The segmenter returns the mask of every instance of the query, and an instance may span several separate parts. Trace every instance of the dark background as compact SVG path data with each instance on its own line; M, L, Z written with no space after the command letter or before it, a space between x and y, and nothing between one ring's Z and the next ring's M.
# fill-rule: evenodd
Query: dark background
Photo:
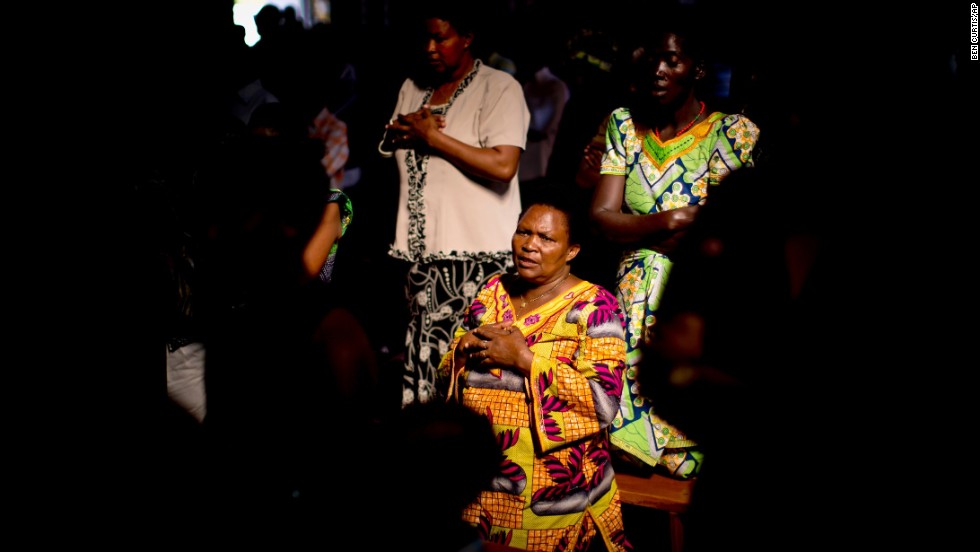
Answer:
M69 520L72 530L98 531L114 524L151 518L167 483L162 459L173 460L159 415L161 373L153 355L157 326L144 244L149 233L134 194L149 169L190 164L197 141L206 139L214 81L221 63L221 39L231 23L230 3L220 1L176 4L96 3L69 8L71 15L35 13L24 22L10 85L19 101L9 106L20 125L14 151L22 168L11 176L10 220L22 220L12 252L25 251L11 271L25 285L9 290L16 306L23 305L17 349L27 353L20 370L30 382L13 402L30 406L13 419L24 469L17 472L28 489L21 513L31 521ZM806 190L796 204L834 248L837 276L825 293L836 309L814 325L823 331L819 388L838 386L842 396L827 403L832 422L842 422L840 441L825 444L832 451L860 451L867 488L857 502L902 494L909 482L883 474L926 471L932 460L969 439L957 429L976 399L970 391L970 328L975 295L971 274L976 217L971 215L977 177L976 80L978 62L969 60L969 5L896 4L877 9L842 2L782 3L703 2L729 26L730 60L764 80L763 96L798 107L810 117L820 146L807 155L810 165L787 177L787 185ZM375 108L364 122L384 124L404 74L399 16L410 2L334 2L335 24L348 29L350 54L360 61L367 103ZM501 40L530 33L550 34L588 24L626 34L643 32L643 26L622 3L500 2L496 29ZM392 204L380 200L375 214L361 207L355 227L370 228L351 240L381 255L393 223ZM394 183L378 174L375 199L397 192ZM957 469L930 472L937 486Z

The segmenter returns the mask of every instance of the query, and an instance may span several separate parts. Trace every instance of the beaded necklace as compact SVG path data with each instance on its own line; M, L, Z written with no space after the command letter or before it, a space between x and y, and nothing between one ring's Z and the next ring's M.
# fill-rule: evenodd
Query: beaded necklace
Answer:
M565 276L560 279L554 286L544 293L533 298L529 301L525 300L525 294L521 294L521 307L522 309L526 307L528 303L532 303L542 298L551 293L563 282L569 277L570 273L569 271Z
M460 94L464 91L478 71L482 64L479 59L475 59L473 68L470 71L460 82L450 98L445 104L441 114L444 114L455 101ZM421 103L420 108L426 104L435 92L435 87L430 87L425 90L425 93Z
M705 104L702 100L700 103L700 109L698 113L695 117L689 124L679 131L675 133L675 137L679 136L689 130L700 118L704 112L705 108ZM660 140L659 130L655 126L653 131L658 140Z

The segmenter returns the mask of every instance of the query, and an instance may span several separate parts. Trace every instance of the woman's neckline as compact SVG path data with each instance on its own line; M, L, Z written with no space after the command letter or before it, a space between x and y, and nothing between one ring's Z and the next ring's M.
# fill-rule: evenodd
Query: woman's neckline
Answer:
M448 110L456 99L468 85L478 72L482 64L479 59L474 59L470 70L466 72L462 79L455 79L451 82L454 86L446 99L440 103L444 111ZM433 105L431 101L436 96L436 92L444 85L449 83L446 83L426 88L423 100L423 104L428 104Z
M526 283L516 276L507 289L508 293L510 297L511 305L518 317L522 318L529 313L542 309L553 302L557 299L564 296L573 291L582 284L587 282L569 272L561 284L555 287L555 293L545 300L527 301L525 306L521 306L521 298L527 295L527 291L520 293L516 293L515 284ZM565 282L573 281L570 285Z
M682 134L676 135L670 138L662 138L657 136L653 131L653 127L647 126L633 126L636 130L636 134L641 140L646 136L660 144L664 144L678 139L682 139L686 136L692 134L693 132L706 124L713 124L719 112L713 111L704 115L693 125Z
M687 123L678 129L674 128L673 136L670 138L663 139L663 141L678 137L692 129L704 115L706 107L705 101L699 101L699 108L695 116ZM657 125L653 125L653 132L658 141L661 141L660 133ZM675 122L675 127L678 126Z

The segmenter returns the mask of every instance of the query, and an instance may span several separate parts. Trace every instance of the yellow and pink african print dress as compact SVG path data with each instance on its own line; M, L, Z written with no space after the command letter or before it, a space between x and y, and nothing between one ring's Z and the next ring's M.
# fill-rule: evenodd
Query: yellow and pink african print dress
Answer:
M632 550L624 534L619 495L611 465L607 429L618 411L625 363L624 319L614 296L600 286L582 281L563 295L516 319L506 284L512 276L493 276L474 300L441 366L446 371L453 368L454 350L463 335L477 326L508 321L521 329L534 356L530 378L509 369L467 369L460 373L463 405L490 418L503 454L503 461L490 489L464 511L464 519L478 528L483 539L523 549L555 551L583 549L599 532L610 551Z
M759 136L758 127L745 116L715 112L686 132L671 139L662 141L651 133L639 136L628 108L619 108L610 115L606 132L606 149L600 169L601 174L625 175L624 204L627 213L639 215L650 214L691 205L704 204L711 188L717 185L731 172L752 165L752 153ZM668 256L650 249L640 248L625 253L618 268L616 294L626 317L628 359L620 410L610 431L612 445L651 466L663 465L676 477L692 477L699 471L701 456L694 442L655 414L649 400L639 393L636 375L643 347L648 340L672 265Z

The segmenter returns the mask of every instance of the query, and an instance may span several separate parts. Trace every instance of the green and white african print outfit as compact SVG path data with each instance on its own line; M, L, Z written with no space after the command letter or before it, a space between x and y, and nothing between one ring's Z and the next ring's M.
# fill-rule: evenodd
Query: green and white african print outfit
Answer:
M752 151L759 137L759 130L753 122L741 115L715 112L680 136L662 142L650 132L646 137L638 136L630 112L624 107L611 113L606 131L606 148L601 167L601 174L625 175L624 211L633 214L649 214L705 202L712 187L718 185L730 172L752 164ZM641 248L624 253L618 269L616 294L627 320L627 361L620 410L611 427L611 441L614 446L651 466L663 465L675 476L688 477L696 474L700 466L701 456L695 443L655 414L649 400L638 394L636 371L641 359L641 349L656 321L656 314L672 265L668 257L653 250Z

